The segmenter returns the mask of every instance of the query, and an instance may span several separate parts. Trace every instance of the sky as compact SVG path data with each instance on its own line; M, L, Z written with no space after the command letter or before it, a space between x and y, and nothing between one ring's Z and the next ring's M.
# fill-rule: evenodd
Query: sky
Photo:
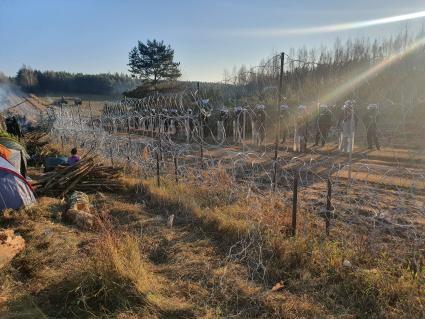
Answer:
M274 52L289 52L289 48L331 46L337 37L342 39L367 36L380 38L396 34L406 28L413 30L425 23L424 18L375 25L371 23L353 23L425 11L425 0L279 0L164 0L158 1L130 0L0 0L0 71L11 76L24 64L35 69L90 73L118 72L128 73L128 52L141 40L153 39L162 40L175 50L175 60L181 63L182 79L196 81L223 81L223 71L241 65L254 66ZM345 27L323 27L344 24Z

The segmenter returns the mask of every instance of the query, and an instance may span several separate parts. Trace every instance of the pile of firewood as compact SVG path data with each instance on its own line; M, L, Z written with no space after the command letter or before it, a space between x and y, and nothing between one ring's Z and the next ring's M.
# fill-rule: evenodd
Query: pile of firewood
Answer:
M71 166L58 166L52 171L47 173L33 185L38 195L63 196L72 191L80 191L88 193L93 193L99 191L115 191L120 189L120 184L118 183L118 179L121 173L120 169L104 165L95 157L83 159Z

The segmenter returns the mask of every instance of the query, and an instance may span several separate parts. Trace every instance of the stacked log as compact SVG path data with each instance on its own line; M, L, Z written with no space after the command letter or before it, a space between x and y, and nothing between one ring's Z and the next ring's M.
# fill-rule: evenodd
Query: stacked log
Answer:
M118 191L121 187L118 180L121 174L121 170L110 166L106 166L99 161L96 157L83 159L71 166L58 166L52 171L47 173L34 184L35 189L37 194L41 195L56 196L62 197L67 194L73 191L80 191L88 193L94 193L100 191Z
M50 138L47 132L43 132L36 131L32 132L29 132L24 135L24 138L27 149L28 154L33 157L36 157L36 163L42 163L42 158L46 156L50 156L59 155L60 151L52 146Z

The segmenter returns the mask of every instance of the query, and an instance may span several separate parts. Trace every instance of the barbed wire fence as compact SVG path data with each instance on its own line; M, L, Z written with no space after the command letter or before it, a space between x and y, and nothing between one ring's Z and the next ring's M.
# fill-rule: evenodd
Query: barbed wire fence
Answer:
M419 258L425 254L425 240L423 228L420 222L425 216L425 167L421 150L385 149L379 153L359 147L351 154L338 152L335 141L340 133L333 124L327 139L328 148L312 147L304 152L293 152L289 139L294 137L300 110L291 110L283 117L281 112L286 112L280 105L285 102L278 78L261 86L276 88L269 90L275 105L263 105L247 101L226 108L223 101L212 99L198 90L165 95L155 95L140 99L125 98L119 101L107 102L100 114L94 115L90 109L73 106L52 107L45 116L51 120L51 135L59 143L74 145L102 156L114 165L121 164L134 176L142 178L157 177L158 184L165 180L183 183L213 184L220 182L217 171L225 171L230 178L229 197L235 196L247 199L266 198L280 198L285 207L292 207L293 231L306 232L306 229L296 229L297 207L304 212L323 217L326 233L334 222L367 228L370 234L401 237L411 245L406 249ZM397 123L391 123L382 128L381 135L394 136L393 130L406 128L406 117L399 117ZM366 125L359 116L354 143L366 139ZM318 132L317 113L308 116L305 122L309 122L309 136ZM276 60L283 56L278 55L269 60L263 67L265 73L269 68L276 68ZM340 113L336 108L330 108L334 124ZM241 250L251 240L245 240L241 247L233 247ZM258 266L257 272L264 271L263 266ZM253 236L258 236L258 232L253 231Z

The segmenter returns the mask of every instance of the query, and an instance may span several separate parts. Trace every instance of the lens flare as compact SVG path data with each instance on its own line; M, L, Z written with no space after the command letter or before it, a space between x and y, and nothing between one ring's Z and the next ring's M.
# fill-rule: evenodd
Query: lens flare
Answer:
M345 83L334 90L324 95L320 99L321 103L327 104L341 99L367 81L377 75L389 66L400 60L421 46L425 45L425 38L420 38L413 43L407 48L401 52L393 55L383 60L383 61L364 71L360 72Z
M263 36L274 37L279 36L302 35L312 34L327 33L357 29L369 27L404 21L425 17L425 11L419 11L419 12L376 19L363 21L351 22L339 24L311 27L299 28L282 28L250 29L244 29L233 32L234 35L245 36Z
M425 37L416 40L411 45L401 52L390 56L379 63L365 70L359 70L355 73L351 73L346 82L333 90L322 95L318 98L321 104L333 104L336 102L346 98L357 88L369 80L376 76L386 68L399 61L417 49L425 45ZM308 109L303 116L309 120L315 116L317 108L315 104L308 104Z

